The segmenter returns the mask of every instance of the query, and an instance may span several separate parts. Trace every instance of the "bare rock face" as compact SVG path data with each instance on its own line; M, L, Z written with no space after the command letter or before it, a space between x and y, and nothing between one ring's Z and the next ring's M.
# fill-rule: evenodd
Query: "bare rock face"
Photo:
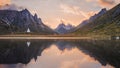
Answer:
M4 34L9 33L22 33L26 32L28 28L29 28L32 33L36 33L49 34L53 34L54 32L52 29L47 26L43 24L42 20L39 18L38 17L36 13L34 16L26 9L25 9L21 11L13 10L0 10L0 34L2 34L6 33Z

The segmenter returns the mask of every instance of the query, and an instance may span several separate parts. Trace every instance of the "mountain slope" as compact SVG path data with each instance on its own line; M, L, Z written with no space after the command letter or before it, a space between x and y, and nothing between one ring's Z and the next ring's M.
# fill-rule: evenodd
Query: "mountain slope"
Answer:
M52 34L55 32L53 30L44 24L43 23L40 18L37 17L37 14L34 15L34 16L26 9L25 9L21 11L13 10L0 10L0 34L4 34L17 33L26 33L29 28L31 33L46 34Z
M93 21L97 18L101 16L107 12L106 8L102 8L104 9L100 9L102 10L100 11L96 14L92 16L87 20L82 21L76 28L73 28L75 29L71 31L73 32L79 30L79 29Z
M119 4L113 8L102 15L97 17L97 18L85 25L80 28L74 32L75 34L86 35L84 34L88 35L92 35L90 34L97 35L120 35L120 4Z

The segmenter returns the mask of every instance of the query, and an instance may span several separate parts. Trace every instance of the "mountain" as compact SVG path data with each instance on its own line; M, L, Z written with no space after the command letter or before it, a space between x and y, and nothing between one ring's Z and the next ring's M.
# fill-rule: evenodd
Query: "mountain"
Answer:
M44 24L43 23L41 19L39 18L38 18L37 14L33 15L26 9L20 11L14 10L0 10L0 34L4 34L17 33L26 33L28 29L29 29L31 33L46 34L54 34L54 31L50 28Z
M65 34L70 32L70 30L74 28L74 26L70 24L66 25L64 23L60 23L62 24L59 24L57 28L56 27L55 31L60 34Z
M107 12L106 8L102 8L104 9L101 9L101 11L94 15L89 18L89 22L91 22L95 20L97 18L101 16Z
M80 24L77 26L77 30L78 29L87 24L90 22L94 21L94 20L100 16L101 16L107 12L106 8L102 8L104 9L100 9L102 10L96 14L92 16L87 20L85 20Z
M106 8L102 8L104 9L100 9L102 10L96 14L92 16L87 20L82 21L77 27L72 30L72 32L79 30L81 28L87 24L93 21L98 17L106 13L107 12Z
M102 9L102 12L100 12L94 16L93 16L88 20L89 22L88 23L84 25L79 28L74 32L73 33L81 35L120 35L120 4L118 4L118 5L111 9L107 11L104 9Z

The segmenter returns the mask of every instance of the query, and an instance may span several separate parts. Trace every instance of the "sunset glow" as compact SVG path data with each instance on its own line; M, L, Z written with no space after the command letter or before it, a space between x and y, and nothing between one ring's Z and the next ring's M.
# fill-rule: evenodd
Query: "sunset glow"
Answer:
M116 5L116 4L120 3L120 0L74 0L76 1L72 0L34 0L34 3L33 0L0 0L0 5L10 4L14 4L20 7L26 8L30 10L32 14L37 13L40 18L41 18L44 23L53 28L54 28L59 24L62 22L59 20L64 20L64 23L67 24L69 23L73 25L77 25L81 23L83 20L87 19L91 16L98 12L103 8L105 8L109 9Z
M6 4L10 4L11 2L11 0L0 0L0 6L2 6Z

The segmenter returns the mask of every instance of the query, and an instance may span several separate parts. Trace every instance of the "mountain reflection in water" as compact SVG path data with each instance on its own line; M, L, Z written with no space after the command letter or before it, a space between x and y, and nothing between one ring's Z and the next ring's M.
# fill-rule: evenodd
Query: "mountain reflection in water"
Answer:
M68 41L62 40L56 41L58 40L0 40L0 68L39 68L37 67L42 68L119 68L120 66L120 41L118 40L82 40L76 40Z

